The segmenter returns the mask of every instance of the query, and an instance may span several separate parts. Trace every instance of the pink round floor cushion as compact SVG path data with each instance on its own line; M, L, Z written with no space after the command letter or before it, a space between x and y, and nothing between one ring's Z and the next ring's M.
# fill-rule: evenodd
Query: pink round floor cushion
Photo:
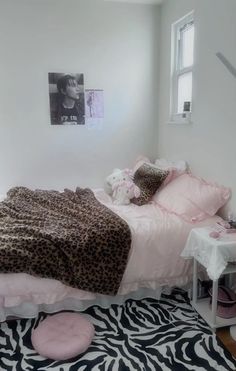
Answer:
M37 328L32 331L31 340L34 348L41 356L55 360L64 360L72 358L86 351L92 341L94 334L94 326L83 316L77 313L60 313L48 317L39 324Z

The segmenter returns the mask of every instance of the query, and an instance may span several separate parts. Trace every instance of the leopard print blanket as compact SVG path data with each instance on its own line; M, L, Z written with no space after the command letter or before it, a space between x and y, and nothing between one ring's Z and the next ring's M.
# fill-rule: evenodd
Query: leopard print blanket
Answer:
M112 295L116 294L125 269L131 244L131 232L126 222L99 202L90 189L77 188L75 192L67 189L63 192L40 190L33 191L24 187L16 187L9 190L7 197L0 205L0 273L17 273L22 272L37 276L56 279L67 285L84 290L104 294Z

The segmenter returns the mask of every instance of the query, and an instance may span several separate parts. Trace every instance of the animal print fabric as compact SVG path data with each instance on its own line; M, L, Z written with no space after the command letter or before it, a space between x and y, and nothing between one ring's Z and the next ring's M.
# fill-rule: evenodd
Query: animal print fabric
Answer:
M84 290L111 295L116 294L126 266L131 243L131 232L126 222L98 201L90 189L77 188L75 192L67 189L62 192L41 190L33 191L24 187L15 187L8 192L7 197L0 205L0 273L17 273L22 272L41 277L56 279L67 285Z
M92 322L95 328L95 335L91 344L86 352L66 361L55 361L39 356L32 346L31 337L32 332L47 315L41 312L36 319L13 320L1 324L0 329L1 352L0 357L0 370L11 371L152 371L236 371L236 361L225 348L205 322L192 308L186 294L176 291L171 295L162 295L160 301L150 298L139 300L128 299L123 305L114 304L108 308L101 308L95 304L80 314L85 316Z
M141 192L140 196L138 198L134 198L133 197L132 202L140 206L145 204L149 202L157 190L160 188L164 181L167 177L169 173L169 172L164 170L158 169L155 165L151 165L145 163L139 167L136 171L134 175L134 179L133 180L136 185L140 188Z

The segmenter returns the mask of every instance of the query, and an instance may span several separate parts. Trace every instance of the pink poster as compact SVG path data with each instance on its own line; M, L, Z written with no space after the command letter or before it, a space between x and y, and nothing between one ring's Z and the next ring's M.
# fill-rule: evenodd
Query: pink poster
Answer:
M86 89L85 92L85 117L88 118L92 119L92 118L96 119L100 119L104 117L104 107L103 90L99 89Z

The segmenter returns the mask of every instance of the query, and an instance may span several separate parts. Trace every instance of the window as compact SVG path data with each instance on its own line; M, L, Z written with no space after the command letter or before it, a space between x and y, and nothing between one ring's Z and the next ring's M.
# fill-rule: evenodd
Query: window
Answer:
M172 25L172 58L171 81L171 122L182 123L190 122L192 107L192 80L193 74L194 52L194 25L193 12Z

